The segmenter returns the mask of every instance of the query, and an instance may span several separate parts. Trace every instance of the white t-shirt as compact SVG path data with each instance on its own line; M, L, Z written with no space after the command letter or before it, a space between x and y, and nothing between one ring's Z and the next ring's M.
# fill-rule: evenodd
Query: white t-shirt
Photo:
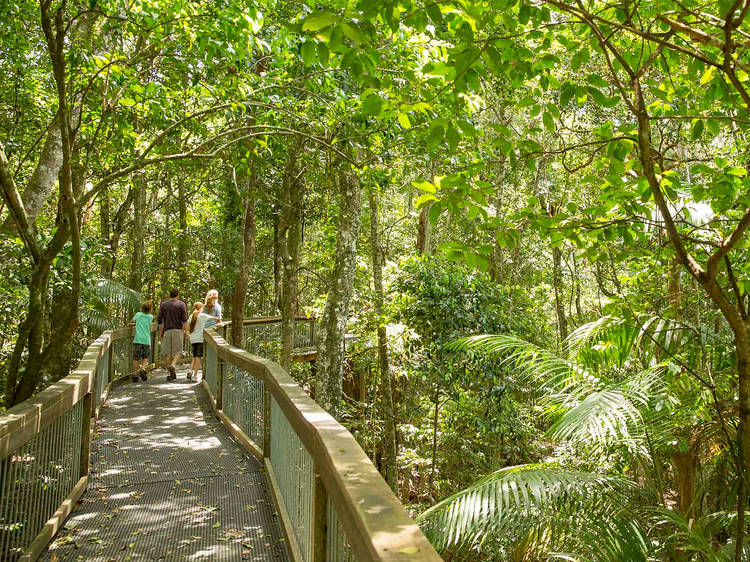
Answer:
M204 338L203 333L207 320L212 317L207 314L200 312L196 320L194 328L189 337L190 343L204 343Z

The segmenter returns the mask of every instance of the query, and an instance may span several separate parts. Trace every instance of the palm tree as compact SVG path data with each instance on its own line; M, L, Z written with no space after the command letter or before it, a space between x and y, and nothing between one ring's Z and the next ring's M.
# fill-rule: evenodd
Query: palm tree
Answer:
M736 523L735 519L700 512L693 474L686 474L676 461L689 453L691 459L726 458L733 437L731 409L704 398L707 390L686 372L701 367L706 344L719 345L712 336L679 322L657 318L625 319L607 316L579 328L569 336L560 355L512 335L484 335L465 337L447 346L454 352L469 350L499 358L499 367L516 371L535 384L551 423L546 435L604 461L624 460L629 478L561 468L551 463L506 467L492 473L420 514L419 521L438 548L481 549L487 542L504 536L507 554L512 560L661 560L671 552L687 561L692 553L700 560L733 560L731 544L723 551L715 546ZM715 399L730 385L715 375L713 390ZM677 483L677 502L665 489L670 474ZM675 444L687 434L688 451L678 451Z

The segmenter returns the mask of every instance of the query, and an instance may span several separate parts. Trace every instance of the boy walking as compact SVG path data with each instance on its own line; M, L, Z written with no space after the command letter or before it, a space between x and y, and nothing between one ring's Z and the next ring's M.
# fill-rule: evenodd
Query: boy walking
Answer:
M146 367L151 351L151 339L150 328L154 318L151 313L152 309L152 303L147 301L141 304L141 310L135 314L131 325L135 324L135 334L133 342L133 371L131 375L132 382L138 382L138 375L143 381L147 380L147 374Z
M179 300L179 290L174 288L170 290L170 299L161 302L158 313L157 320L162 340L162 353L165 358L165 364L168 370L167 380L176 380L176 372L175 365L181 357L183 350L183 334L187 332L187 311L185 303Z

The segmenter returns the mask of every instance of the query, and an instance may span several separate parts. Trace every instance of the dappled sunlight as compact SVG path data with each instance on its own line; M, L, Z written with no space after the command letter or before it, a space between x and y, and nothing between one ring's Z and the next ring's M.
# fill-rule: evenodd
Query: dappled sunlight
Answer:
M286 547L260 465L234 441L210 412L200 387L194 383L178 381L163 384L159 371L144 383L125 384L113 391L111 400L103 410L92 445L91 484L78 508L69 519L42 559L62 559L67 556L95 561L171 558L193 560L209 560L219 558L251 560L287 560Z

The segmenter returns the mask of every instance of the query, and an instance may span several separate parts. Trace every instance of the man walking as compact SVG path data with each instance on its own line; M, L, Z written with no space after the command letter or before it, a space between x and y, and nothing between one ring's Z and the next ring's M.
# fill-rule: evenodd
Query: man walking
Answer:
M185 303L179 300L179 290L172 288L170 292L170 299L161 302L158 313L157 321L162 339L162 353L165 358L165 364L168 370L167 381L176 379L175 365L182 355L183 349L183 334L187 332L187 311Z

